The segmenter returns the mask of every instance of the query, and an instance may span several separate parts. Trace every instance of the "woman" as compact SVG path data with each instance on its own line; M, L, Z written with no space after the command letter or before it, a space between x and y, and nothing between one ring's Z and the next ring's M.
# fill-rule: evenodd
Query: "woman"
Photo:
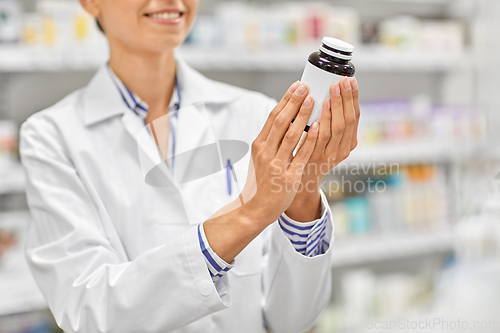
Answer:
M57 104L32 116L23 124L21 132L21 155L27 176L27 193L33 220L29 233L27 256L32 271L58 324L67 332L252 332L298 332L310 329L329 299L331 280L329 262L333 228L327 203L318 185L326 172L348 156L355 146L359 114L357 82L346 79L331 88L331 99L324 103L321 123L314 123L297 153L293 154L315 102L307 95L307 86L295 82L278 103L262 95L208 80L175 57L174 50L186 37L196 14L198 0L80 0L83 7L99 21L109 41L111 59L97 73L88 86L70 95ZM188 142L202 142L208 133L217 139L251 143L251 152L243 160L252 171L240 194L229 188L234 185L233 165L213 175L181 184L172 176L184 170L173 160ZM138 139L145 125L149 124L151 142L157 145L167 163L160 173L167 181L160 187L147 180L142 159L151 147ZM208 121L198 121L205 116L192 105L204 105ZM168 119L168 126L156 126L159 119ZM203 217L200 224L190 217ZM189 204L191 198L198 198L195 205ZM169 112L177 116L164 118Z

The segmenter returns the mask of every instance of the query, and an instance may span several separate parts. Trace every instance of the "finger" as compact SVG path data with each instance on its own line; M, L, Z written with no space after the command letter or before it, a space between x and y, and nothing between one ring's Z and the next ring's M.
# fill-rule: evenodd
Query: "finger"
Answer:
M294 173L298 170L302 169L302 173L305 166L309 160L314 150L316 142L318 137L319 131L319 125L317 120L313 122L313 123L307 133L307 137L303 144L292 159L289 169L289 172Z
M351 81L352 94L353 94L354 107L356 118L356 122L353 131L351 139L351 145L350 149L352 150L357 146L358 142L357 138L360 115L359 96L359 91L358 84L356 78Z
M271 112L268 117L261 131L257 137L256 141L258 140L262 142L266 140L272 127L274 121L276 117L283 109L287 104L293 94L299 86L300 82L297 81L291 85L280 101Z
M342 161L349 156L350 152L351 140L356 120L354 108L354 102L353 102L351 85L349 79L345 78L341 83L341 91L343 107L344 114L345 128L341 141L340 141L337 153L337 158L338 162Z
M295 118L301 107L308 93L308 89L305 84L301 84L292 95L285 107L281 110L272 123L272 127L268 136L266 140L266 143L272 151L277 152L285 134L290 126L291 121Z
M321 115L318 138L313 155L317 153L322 154L324 153L327 145L331 137L331 99L329 99L324 102Z
M343 105L341 94L340 85L337 83L332 86L330 90L331 104L331 136L329 141L326 146L325 153L330 157L334 158L337 152L339 144L342 138L345 128Z
M294 150L297 146L306 126L312 112L314 104L314 99L309 95L304 101L300 108L299 112L294 121L289 127L284 136L280 146L277 154L277 158L288 162L291 158Z

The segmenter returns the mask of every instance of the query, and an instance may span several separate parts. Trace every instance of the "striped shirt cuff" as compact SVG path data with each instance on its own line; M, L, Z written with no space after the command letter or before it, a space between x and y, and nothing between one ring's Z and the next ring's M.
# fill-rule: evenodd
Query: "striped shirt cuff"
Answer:
M206 237L203 226L203 224L198 224L198 236L201 249L210 274L212 278L213 282L215 282L224 276L233 266L233 264L228 264L222 259L211 249Z
M324 254L329 247L330 241L326 235L328 223L331 223L329 210L325 208L325 203L322 195L322 216L320 219L310 222L298 222L292 219L283 213L278 220L280 226L284 233L289 239L296 251L306 256L311 257L322 254Z

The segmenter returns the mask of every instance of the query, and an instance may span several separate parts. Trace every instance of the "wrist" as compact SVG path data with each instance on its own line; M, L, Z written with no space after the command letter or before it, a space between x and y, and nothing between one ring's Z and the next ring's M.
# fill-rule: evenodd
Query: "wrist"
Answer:
M318 188L321 183L321 181L325 175L311 172L305 172L302 177L301 181L304 186L304 188L306 184L310 184L309 187L312 188L312 186L317 186Z
M238 223L248 232L253 235L256 236L262 232L266 227L274 221L265 210L262 205L258 205L254 200L250 200L250 201L242 205L239 209L239 215L240 217Z
M208 242L212 249L220 258L229 263L255 238L262 232L265 228L246 205L240 205L236 202L231 202L204 223L203 227Z
M321 195L319 185L317 185L314 189L309 191L305 190L297 193L289 208L285 212L287 216L296 221L301 222L310 222L315 220L321 217Z

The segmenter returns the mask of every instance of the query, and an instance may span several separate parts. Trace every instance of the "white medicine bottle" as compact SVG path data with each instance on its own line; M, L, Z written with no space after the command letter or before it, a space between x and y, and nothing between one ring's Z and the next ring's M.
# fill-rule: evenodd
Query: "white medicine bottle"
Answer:
M310 125L316 120L320 120L324 101L330 98L330 87L334 84L339 82L345 77L355 77L355 66L350 62L355 47L350 44L341 40L329 37L325 37L319 50L310 54L309 58L300 81L309 87L309 95L314 98L315 104L310 118L304 131L308 131Z

